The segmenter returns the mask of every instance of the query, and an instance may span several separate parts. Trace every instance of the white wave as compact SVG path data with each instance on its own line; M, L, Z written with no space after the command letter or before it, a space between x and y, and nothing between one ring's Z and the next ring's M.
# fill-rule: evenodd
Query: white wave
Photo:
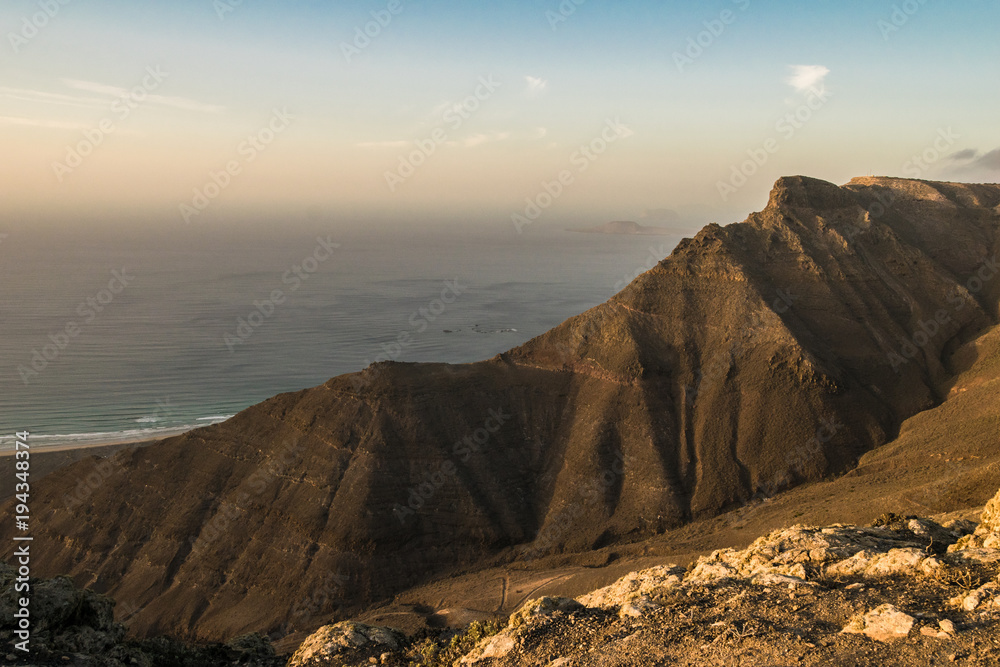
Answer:
M29 445L39 448L71 447L104 444L120 444L160 439L181 434L188 431L205 426L191 424L172 427L143 428L118 431L62 434L30 435L28 441ZM0 440L0 452L12 451L15 445L13 441Z
M212 421L219 422L227 420L236 415L220 415L207 417L197 418L197 421Z
M171 426L150 427L112 431L60 434L30 435L28 443L41 447L69 447L102 444L119 444L166 438L192 430L216 424L235 416L233 415L216 415L195 419L202 423ZM0 437L0 453L14 450L15 444L13 439ZM154 423L160 420L155 417L143 417L135 420L138 423Z

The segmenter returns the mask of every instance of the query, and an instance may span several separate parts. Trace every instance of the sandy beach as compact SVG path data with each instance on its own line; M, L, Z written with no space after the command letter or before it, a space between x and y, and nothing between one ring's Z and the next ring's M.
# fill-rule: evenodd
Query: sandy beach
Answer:
M121 441L94 443L70 444L62 444L50 446L32 446L30 450L33 458L41 455L61 453L80 450L101 449L108 448L115 449L123 447L136 445L143 446L157 442L165 438L151 439L134 439ZM0 451L0 458L9 457L15 453L15 449L5 449Z

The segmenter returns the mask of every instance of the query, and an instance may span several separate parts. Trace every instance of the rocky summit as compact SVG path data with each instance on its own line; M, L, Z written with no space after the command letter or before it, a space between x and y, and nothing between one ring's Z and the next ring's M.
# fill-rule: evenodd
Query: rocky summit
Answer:
M45 576L64 574L130 608L133 634L222 641L254 630L275 637L314 630L421 584L499 564L529 564L548 557L634 543L808 483L836 478L903 433L905 420L946 404L957 352L966 351L998 320L1000 187L881 178L855 179L843 187L802 176L778 180L765 209L731 226L709 225L610 300L493 359L466 365L381 363L313 388L274 397L225 422L118 455L113 470L83 494L70 494L94 469L95 459L82 460L47 476L31 500L36 521L34 571ZM709 600L720 594L706 583L748 573L734 554L722 553L700 566L705 585L671 590L655 613L671 614L676 596ZM809 575L831 563L809 557L750 571L766 586L812 591ZM844 578L914 560L926 542L907 526L881 560L853 562ZM610 628L617 636L632 627L607 610L580 615L580 627ZM813 540L831 561L842 533L799 533L792 541ZM757 631L751 625L717 626L717 635ZM0 527L4 556L11 555L10 525ZM986 500L972 493L954 502L968 508ZM862 531L855 539L888 540L892 536ZM837 589L845 606L863 593ZM953 540L956 530L941 526L940 540ZM991 547L973 533L967 540L977 548ZM704 626L698 611L687 622Z

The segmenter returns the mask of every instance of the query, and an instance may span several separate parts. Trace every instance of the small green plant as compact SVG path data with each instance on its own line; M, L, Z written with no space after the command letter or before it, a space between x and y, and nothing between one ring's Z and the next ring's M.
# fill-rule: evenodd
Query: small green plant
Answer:
M481 641L500 632L506 625L500 621L487 621L483 622L475 621L468 626L465 630L451 637L450 640L442 639L425 638L411 647L408 653L411 667L451 667L457 659L468 653Z

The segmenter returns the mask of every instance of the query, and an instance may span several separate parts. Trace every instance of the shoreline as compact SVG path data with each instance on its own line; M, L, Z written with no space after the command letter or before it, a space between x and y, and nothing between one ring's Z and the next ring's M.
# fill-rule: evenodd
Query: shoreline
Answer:
M47 476L60 469L91 457L97 457L101 460L105 460L126 449L154 446L160 443L162 439L148 439L98 444L88 444L64 446L59 445L48 448L44 447L31 450L31 478L34 485L48 485ZM16 463L20 461L9 455L0 455L0 478L13 480L16 472ZM4 484L0 489L0 503L14 496L15 484Z
M124 447L134 445L147 445L190 432L201 426L153 437L136 437L120 440L112 440L96 442L71 443L61 443L50 445L31 445L29 451L34 455L60 453L85 449L116 447ZM2 448L0 452L0 458L9 457L15 455L16 449Z

